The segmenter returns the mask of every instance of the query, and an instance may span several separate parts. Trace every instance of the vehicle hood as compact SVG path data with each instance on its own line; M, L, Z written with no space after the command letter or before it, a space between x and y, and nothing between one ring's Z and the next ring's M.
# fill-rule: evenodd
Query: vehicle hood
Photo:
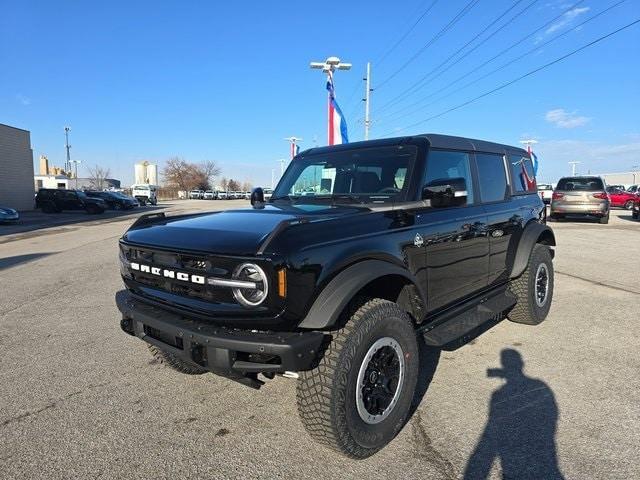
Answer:
M178 251L204 252L214 254L251 256L257 254L270 235L275 236L279 230L293 224L315 221L322 221L359 213L366 209L360 207L320 205L294 205L280 206L268 205L263 209L244 209L175 217L167 217L156 222L138 227L134 226L122 236L125 242L146 246Z

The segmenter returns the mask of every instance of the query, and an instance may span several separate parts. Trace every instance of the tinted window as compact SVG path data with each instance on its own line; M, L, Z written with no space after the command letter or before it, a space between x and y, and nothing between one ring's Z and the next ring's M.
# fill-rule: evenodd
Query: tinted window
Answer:
M306 202L315 199L322 201L329 199L341 201L390 202L406 195L408 187L406 180L417 155L417 147L409 145L403 146L365 148L325 153L295 158L276 188L273 195L274 199L296 200L303 196Z
M478 167L478 171L480 191L481 198L483 202L492 202L504 200L506 197L508 187L503 158L502 156L489 154L476 154L476 162Z
M531 192L536 192L537 190L535 178L531 161L529 157L518 155L508 155L514 192L518 193Z
M568 191L576 190L577 191L601 191L605 189L602 181L599 177L567 177L560 179L556 187L557 190Z
M470 172L469 154L464 152L447 151L431 150L428 155L427 164L427 169L424 183L428 184L434 181L439 180L453 178L464 178L466 182L467 194L467 204L474 203L473 186L472 178Z

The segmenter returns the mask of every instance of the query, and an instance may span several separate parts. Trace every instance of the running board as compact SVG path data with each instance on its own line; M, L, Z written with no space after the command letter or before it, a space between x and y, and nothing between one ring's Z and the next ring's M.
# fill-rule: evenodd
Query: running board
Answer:
M417 330L423 334L426 345L440 347L446 350L454 350L464 345L502 320L505 312L516 304L516 298L505 286L484 294L480 297L476 297L460 305L447 310Z

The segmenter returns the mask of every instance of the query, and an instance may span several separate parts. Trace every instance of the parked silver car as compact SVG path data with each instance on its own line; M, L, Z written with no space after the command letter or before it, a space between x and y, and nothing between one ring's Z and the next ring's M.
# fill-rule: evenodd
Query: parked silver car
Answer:
M604 182L600 177L590 176L578 176L576 177L564 177L559 180L553 193L551 202L550 217L555 220L563 218L566 216L581 216L594 217L598 218L600 223L604 224L608 223L610 214L610 200L605 188Z

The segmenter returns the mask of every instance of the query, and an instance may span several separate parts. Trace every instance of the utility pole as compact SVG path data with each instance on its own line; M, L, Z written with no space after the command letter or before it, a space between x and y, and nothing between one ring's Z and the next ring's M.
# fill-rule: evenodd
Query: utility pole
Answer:
M66 126L65 128L64 126L65 136L66 160L65 165L65 173L70 171L71 169L70 150L71 146L69 144L69 138L68 136L70 129L71 131L70 127Z
M568 162L572 167L572 176L575 176L576 174L576 165L582 163L579 161L572 161Z
M70 161L69 168L71 163L74 163L75 169L75 175L74 173L75 179L75 188L77 191L78 185L78 176L77 174L78 164L83 162L76 160L72 160L74 161Z
M333 56L328 58L323 62L310 62L310 68L315 69L320 69L327 75L328 89L329 87L328 98L328 145L334 145L336 141L334 137L334 131L335 127L334 122L334 107L333 105L335 97L333 75L336 70L351 70L352 64L348 63L344 63L337 57ZM342 144L342 139L341 137L337 140ZM344 117L342 120L345 121Z
M280 160L275 160L280 163L280 176L282 176L284 172L284 168L286 161L286 159L278 159Z
M365 103L365 119L364 124L365 130L364 139L369 140L370 119L370 92L373 90L370 88L371 76L371 63L367 61L367 67L365 81L365 97L363 100Z
M297 138L299 137L292 136L284 139L290 142L290 158L293 159L297 153L296 142L299 142L303 140L302 138Z

